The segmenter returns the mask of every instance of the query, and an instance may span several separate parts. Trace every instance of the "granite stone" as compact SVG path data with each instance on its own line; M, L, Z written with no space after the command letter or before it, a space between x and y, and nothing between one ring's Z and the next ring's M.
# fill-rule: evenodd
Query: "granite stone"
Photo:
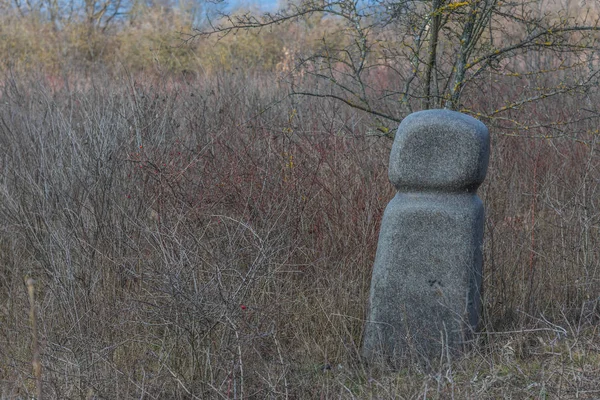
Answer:
M397 367L406 360L430 360L461 351L469 341L479 322L482 273L482 249L484 218L484 207L476 191L485 178L489 156L489 136L486 126L470 116L447 110L429 110L408 115L400 125L390 154L389 177L398 192L388 205L384 213L372 276L368 314L363 344L363 356L370 361L383 361Z

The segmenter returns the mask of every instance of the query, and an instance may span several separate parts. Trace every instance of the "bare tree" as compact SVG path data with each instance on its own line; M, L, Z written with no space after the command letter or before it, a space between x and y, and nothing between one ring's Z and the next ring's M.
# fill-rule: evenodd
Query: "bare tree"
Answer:
M113 19L125 11L121 0L84 0L84 6L87 23L90 29L98 28L105 30Z
M46 18L51 21L54 29L58 30L66 24L79 18L85 18L86 22L92 30L98 28L105 30L115 18L127 12L128 6L121 0L86 0L79 2L75 0L60 1L58 0L10 0L12 1L4 0L0 2L0 10L5 3L11 8L15 10L22 16L27 14L34 13Z
M223 15L221 19L195 31L189 39L214 35L222 36L249 29L266 29L280 24L295 23L308 18L334 19L344 39L323 37L318 50L307 54L298 49L296 69L303 74L295 74L292 82L293 94L333 98L376 117L378 129L386 135L390 132L387 125L399 122L406 114L416 110L441 107L466 112L520 128L524 126L518 114L525 114L530 105L558 95L580 95L597 86L600 65L597 53L599 41L598 10L592 5L575 9L569 4L553 0L390 0L303 0L297 3L290 3L277 12L260 15L245 13ZM547 120L543 124L554 129L565 124ZM388 87L382 87L381 82L392 82ZM483 92L490 98L481 100Z

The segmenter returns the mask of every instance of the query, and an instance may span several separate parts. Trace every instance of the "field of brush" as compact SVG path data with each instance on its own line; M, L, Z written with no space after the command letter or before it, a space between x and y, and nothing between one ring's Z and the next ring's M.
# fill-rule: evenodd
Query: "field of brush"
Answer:
M386 170L392 142L373 116L326 97L346 82L313 81L308 69L296 68L300 55L326 50L324 37L335 43L349 42L335 18L309 18L293 24L185 43L173 32L190 31L194 18L176 7L140 5L120 20L64 18L59 25L41 11L57 2L0 2L0 399L476 399L600 399L600 112L595 57L569 59L562 46L544 56L527 51L511 63L495 64L471 80L457 109L481 119L490 129L491 155L487 178L478 193L486 206L482 323L470 351L451 359L443 354L427 368L414 364L394 372L381 365L366 365L359 357L372 269L383 210L394 195ZM399 120L405 116L399 96L402 72L413 70L409 62L393 64L383 52L368 55L376 66L379 57L391 62L366 75L371 102ZM416 69L410 108L421 109L423 80ZM372 38L391 49L403 49L394 33ZM290 96L290 79L318 96ZM451 70L452 45L447 47L438 67ZM17 13L27 4L41 5L38 12ZM514 33L506 28L496 40Z
M0 379L1 399L31 398L36 389L32 361L35 352L41 359L44 397L60 399L357 398L599 398L600 349L598 299L600 284L598 127L579 122L572 135L546 139L510 134L491 126L492 150L488 177L478 192L486 205L483 324L472 350L459 360L443 357L428 371L414 365L396 373L362 363L359 356L370 276L382 212L394 192L386 176L391 139L366 135L368 124L354 111L327 100L288 96L269 75L220 73L210 80L154 79L128 74L99 74L71 80L13 74L4 76L0 96ZM34 344L26 282L33 277L38 337ZM546 104L550 112L568 113L569 103Z

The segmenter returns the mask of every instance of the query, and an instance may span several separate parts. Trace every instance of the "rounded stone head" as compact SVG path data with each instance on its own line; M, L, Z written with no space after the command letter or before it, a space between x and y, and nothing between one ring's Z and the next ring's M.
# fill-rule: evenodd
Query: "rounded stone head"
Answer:
M486 126L474 118L458 112L440 109L417 112L409 115L401 123L396 134L390 156L389 173L390 180L399 191L418 191L475 192L484 179L487 171L489 156L489 135Z

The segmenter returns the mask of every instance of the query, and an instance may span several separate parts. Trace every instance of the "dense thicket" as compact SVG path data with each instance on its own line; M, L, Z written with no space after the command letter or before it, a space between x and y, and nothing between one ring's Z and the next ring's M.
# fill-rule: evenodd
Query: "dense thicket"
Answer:
M199 42L191 47L143 47L138 44L153 37L167 38L173 22L162 17L98 34L98 41L72 42L69 27L55 31L41 19L5 15L0 29L3 67L0 100L0 398L33 398L36 381L31 365L33 353L39 353L42 365L41 382L45 398L394 398L594 397L599 369L598 298L600 291L598 126L596 89L554 97L509 112L519 117L522 129L515 129L514 118L485 120L491 128L492 154L488 178L479 192L486 206L484 323L472 351L459 360L442 359L433 372L413 365L396 374L383 375L358 359L370 277L381 215L393 192L386 175L391 140L370 134L374 125L366 115L330 98L288 96L289 88L279 77L292 73L287 45L292 36L318 47L318 29L307 22L303 29L232 35L218 42ZM491 93L483 86L468 93L468 101L475 106L493 107L523 88L494 81ZM32 344L26 281L33 277L38 340ZM527 76L523 84L545 84ZM565 122L559 128L546 122L550 119Z

